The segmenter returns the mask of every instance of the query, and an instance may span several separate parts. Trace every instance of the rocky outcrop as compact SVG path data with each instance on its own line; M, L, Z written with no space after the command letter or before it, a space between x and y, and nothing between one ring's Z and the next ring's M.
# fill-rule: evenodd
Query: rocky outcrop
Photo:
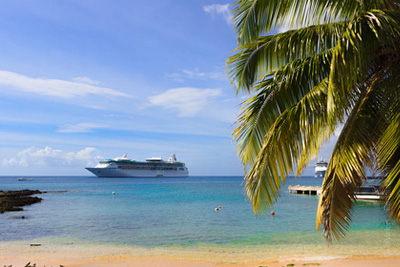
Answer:
M0 214L5 212L8 211L21 211L23 210L22 206L30 205L36 203L41 202L42 198L36 197L32 197L31 195L41 194L44 193L38 190L32 190L24 189L26 190L10 191L0 191Z

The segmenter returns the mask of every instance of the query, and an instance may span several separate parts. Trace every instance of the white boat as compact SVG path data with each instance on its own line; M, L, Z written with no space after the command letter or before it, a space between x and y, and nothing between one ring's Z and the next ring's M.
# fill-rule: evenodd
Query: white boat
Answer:
M315 177L318 178L323 178L327 169L328 162L327 164L327 162L323 160L319 160L315 165Z
M370 185L368 186L360 186L355 194L355 198L358 200L380 200L382 196L382 192L379 190L379 186Z
M177 160L175 154L172 154L166 162L160 157L156 158L154 157L145 159L147 161L137 161L133 159L129 159L126 153L121 157L111 159L101 160L97 166L85 168L89 171L99 177L187 177L189 173L187 168L184 163Z
M21 177L16 180L21 181L32 181L35 179L29 178L27 178Z

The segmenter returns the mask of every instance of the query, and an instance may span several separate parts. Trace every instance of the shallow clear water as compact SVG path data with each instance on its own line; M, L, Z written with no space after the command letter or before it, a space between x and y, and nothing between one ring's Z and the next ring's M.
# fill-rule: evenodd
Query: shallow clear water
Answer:
M123 245L154 248L171 247L223 247L255 249L268 247L276 249L289 246L310 248L324 244L322 233L315 231L315 218L318 201L318 196L288 194L288 185L320 185L322 180L308 177L298 179L290 178L282 188L281 195L273 208L276 214L273 218L268 214L256 218L243 192L243 177L201 177L179 178L107 178L85 177L32 177L34 181L17 181L17 177L0 177L0 190L38 189L49 193L41 195L44 200L40 203L25 207L23 212L11 212L0 215L0 241L19 241L45 238L55 240L87 242L97 244ZM343 250L356 245L358 250L380 248L385 251L392 247L400 247L400 233L389 224L383 207L374 202L360 202L355 208L351 230L347 238L340 242ZM50 192L51 191L67 190L63 193ZM222 207L218 212L214 210L218 205ZM27 219L18 219L23 215Z

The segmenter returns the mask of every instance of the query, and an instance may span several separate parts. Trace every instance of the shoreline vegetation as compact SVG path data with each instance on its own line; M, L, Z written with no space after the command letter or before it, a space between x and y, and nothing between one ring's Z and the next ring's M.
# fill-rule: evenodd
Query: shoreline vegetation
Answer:
M42 192L38 190L34 190L24 189L25 190L5 191L0 191L0 214L1 214L5 212L20 211L24 211L22 207L33 204L38 203L42 201L42 198L35 196L33 197L32 195L42 194L47 192Z

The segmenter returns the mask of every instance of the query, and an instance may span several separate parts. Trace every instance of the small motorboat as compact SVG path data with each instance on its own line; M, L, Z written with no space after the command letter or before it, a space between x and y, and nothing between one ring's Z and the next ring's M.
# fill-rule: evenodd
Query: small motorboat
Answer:
M356 199L359 200L380 200L383 193L380 191L379 186L370 185L368 186L360 186L355 194Z
M27 178L21 177L16 180L21 181L32 181L35 179L29 178Z

